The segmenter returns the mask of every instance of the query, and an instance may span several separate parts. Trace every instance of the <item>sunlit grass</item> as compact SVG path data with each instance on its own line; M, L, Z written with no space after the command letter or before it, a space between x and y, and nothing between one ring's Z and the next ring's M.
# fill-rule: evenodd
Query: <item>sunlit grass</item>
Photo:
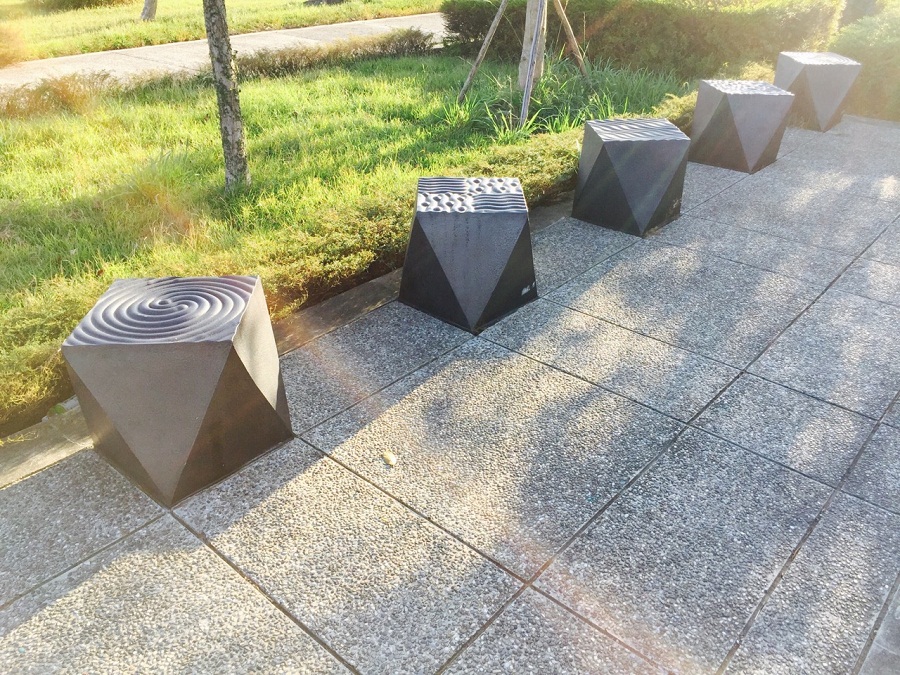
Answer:
M674 80L632 73L642 86L635 88L626 72L597 68L593 86L563 101L540 89L533 127L572 131L531 137L499 133L486 121L518 103L512 94L513 65L487 64L472 94L474 115L448 114L468 67L461 59L433 56L370 60L341 67L315 68L284 77L247 79L241 90L253 182L249 190L225 199L215 96L204 78L168 79L129 90L101 89L88 96L77 80L54 84L54 105L0 120L0 387L0 430L23 411L43 412L68 389L57 350L61 341L114 278L133 276L260 274L275 317L399 266L402 262L417 177L424 175L509 175L521 177L530 200L564 189L576 168L581 118L647 112L667 94L682 91ZM554 65L547 80L563 86L576 72Z
M23 47L19 59L33 59L204 38L205 33L201 0L163 0L159 2L156 22L143 22L139 18L143 2L139 1L112 6L54 13L40 13L23 0L0 0L0 31L16 37ZM273 29L306 26L436 11L439 5L438 0L349 0L343 4L314 6L305 5L303 0L227 0L229 26L232 33L242 33Z

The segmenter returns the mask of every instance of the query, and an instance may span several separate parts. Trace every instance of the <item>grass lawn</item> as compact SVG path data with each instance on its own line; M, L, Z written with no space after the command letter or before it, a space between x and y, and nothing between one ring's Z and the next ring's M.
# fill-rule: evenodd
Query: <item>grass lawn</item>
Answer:
M26 0L0 0L0 35L4 35L4 29L17 38L23 47L21 60L34 59L204 38L205 33L201 0L160 0L155 22L144 22L139 19L144 0L136 0L112 6L52 13L44 13L32 8ZM306 6L303 0L227 0L229 28L233 34L273 29L296 27L437 11L440 0L352 0L336 5Z
M12 420L33 419L70 392L57 350L62 340L114 278L134 276L261 274L271 309L276 317L402 264L417 178L422 175L511 175L521 177L530 200L558 189L576 168L583 117L646 112L681 85L669 78L598 68L589 86L566 63L554 68L536 92L534 127L566 132L537 134L528 139L511 130L505 111L516 106L513 67L487 64L469 103L457 107L454 98L469 66L457 57L429 56L373 59L343 66L320 67L281 77L248 79L241 90L253 183L249 190L226 200L214 93L205 79L165 80L130 90L111 90L97 95L63 84L62 111L11 119L0 114L0 386L0 436L12 430Z

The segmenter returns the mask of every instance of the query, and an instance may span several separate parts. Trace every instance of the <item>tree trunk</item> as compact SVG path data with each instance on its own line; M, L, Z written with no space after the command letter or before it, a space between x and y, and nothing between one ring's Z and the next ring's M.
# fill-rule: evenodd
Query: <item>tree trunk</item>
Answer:
M224 0L203 0L204 12L207 36L218 103L220 127L225 165L225 187L227 192L250 184L250 179L245 146L236 69L227 26Z
M524 30L522 55L520 59L518 84L520 88L524 90L526 86L533 42L535 37L538 17L540 13L540 27L537 36L537 47L535 55L535 62L532 77L532 82L536 81L542 76L546 37L546 29L547 11L539 12L542 0L528 0L526 8L526 18Z
M157 0L145 0L142 12L140 18L144 21L151 21L155 20L157 8Z

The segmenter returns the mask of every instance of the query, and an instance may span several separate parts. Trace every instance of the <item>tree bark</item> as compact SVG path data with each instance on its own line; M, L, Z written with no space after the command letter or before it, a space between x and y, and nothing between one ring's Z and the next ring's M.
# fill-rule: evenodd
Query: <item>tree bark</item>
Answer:
M581 51L578 45L576 37L566 14L561 0L553 0L555 8L565 33L568 48L579 69L584 77L588 79L589 75L582 57Z
M250 184L250 179L244 137L236 68L228 31L224 0L203 0L207 37L218 104L220 126L225 166L225 190L229 192Z
M157 8L157 0L145 0L142 12L140 18L144 21L151 21L155 20Z
M509 0L502 0L498 10L485 38L480 50L465 82L457 98L457 103L461 104L465 96L472 84L480 66L484 59L501 20Z
M520 59L518 83L520 88L524 90L528 79L529 63L531 59L532 45L537 34L537 48L535 54L535 62L532 74L532 84L542 76L544 56L546 41L546 11L540 12L542 0L528 0L526 8L526 20L524 30L522 55ZM538 31L535 30L540 19L540 26Z

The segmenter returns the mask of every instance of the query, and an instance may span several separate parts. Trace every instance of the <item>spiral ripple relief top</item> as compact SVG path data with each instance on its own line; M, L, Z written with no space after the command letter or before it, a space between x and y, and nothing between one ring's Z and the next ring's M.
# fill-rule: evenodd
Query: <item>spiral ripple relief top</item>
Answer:
M116 280L88 313L65 341L65 346L113 344L160 344L182 342L214 342L232 339L258 281L256 276L184 277Z

